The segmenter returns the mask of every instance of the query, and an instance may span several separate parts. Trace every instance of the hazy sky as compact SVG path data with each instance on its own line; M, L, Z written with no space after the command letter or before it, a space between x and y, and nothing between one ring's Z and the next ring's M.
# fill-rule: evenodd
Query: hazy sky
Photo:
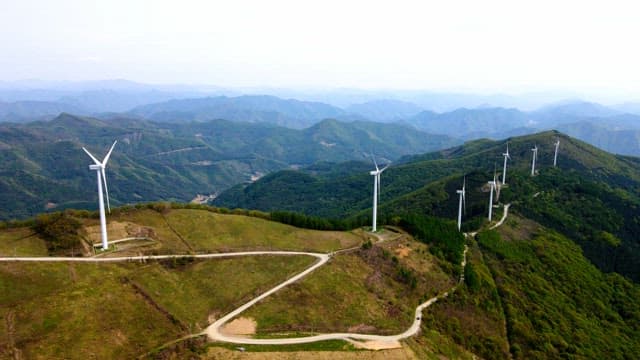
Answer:
M29 0L3 0L0 16L0 80L37 78L51 80L78 80L123 78L150 83L196 83L226 86L304 86L372 88L410 88L491 92L551 89L610 92L640 97L640 6L637 1L565 1L472 0L468 1L283 1L279 0L257 1L226 0L220 1L157 1L114 0L104 1L70 0L43 1Z

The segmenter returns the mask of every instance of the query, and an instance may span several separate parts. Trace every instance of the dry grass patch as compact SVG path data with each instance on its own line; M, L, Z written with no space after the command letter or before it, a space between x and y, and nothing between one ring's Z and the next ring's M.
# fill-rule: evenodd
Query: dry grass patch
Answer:
M0 256L48 256L48 251L45 242L29 228L23 227L21 228L17 228L7 229L0 231Z
M303 229L263 219L239 215L219 214L206 211L186 209L169 211L166 217L170 225L197 251L236 251L260 249L279 250L301 250L326 252L359 245L362 239L354 233L334 231L319 231Z

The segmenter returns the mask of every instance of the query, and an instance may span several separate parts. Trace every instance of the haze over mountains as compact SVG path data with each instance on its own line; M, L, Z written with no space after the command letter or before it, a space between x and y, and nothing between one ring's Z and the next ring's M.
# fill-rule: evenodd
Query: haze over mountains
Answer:
M78 115L88 115L103 119L128 117L160 122L206 121L218 119L256 123L268 123L295 129L307 128L325 119L348 121L365 120L387 123L401 123L429 133L446 135L462 140L486 137L495 139L553 129L557 129L611 152L630 155L640 155L640 104L629 102L609 107L581 100L553 102L549 96L482 96L411 91L396 92L343 90L327 91L298 91L279 89L259 89L237 90L206 86L166 85L149 85L120 80L75 83L30 81L26 82L0 83L0 122L26 122L52 119L63 112ZM255 95L251 94L276 94L287 98L270 95ZM531 99L529 105L524 104L523 99Z

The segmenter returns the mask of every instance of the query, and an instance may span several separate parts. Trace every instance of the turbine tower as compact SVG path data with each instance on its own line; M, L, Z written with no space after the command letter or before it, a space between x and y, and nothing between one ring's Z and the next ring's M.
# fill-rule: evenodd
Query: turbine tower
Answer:
M95 170L97 174L98 190L99 207L101 227L101 232L102 246L103 250L108 250L108 240L107 235L105 211L102 184L104 181L104 185L107 202L107 207L110 214L110 208L108 190L105 171L106 165L117 142L116 139L102 162L98 161L86 148L82 148L94 162L94 164L88 166L90 170Z
M492 219L493 198L493 194L496 188L496 184L495 175L494 173L494 179L493 181L489 181L488 183L490 186L490 196L489 203L488 220L491 221Z
M557 159L558 151L560 143L560 141L558 138L556 142L555 141L555 146L554 161L553 166L556 167L557 163Z
M462 212L463 208L463 204L466 205L465 192L466 180L466 176L463 181L463 186L461 190L456 190L457 194L459 194L459 203L458 220L457 224L459 232L461 230Z
M537 144L530 150L533 152L532 165L531 172L531 176L534 176L535 174L535 166L537 155L538 150L537 145Z
M504 158L503 168L502 181L502 185L505 185L506 183L507 162L508 158L509 160L511 159L510 157L508 143L507 141L507 146L506 153L504 153L502 154Z
M379 169L375 158L372 153L372 157L376 170L370 171L370 175L374 176L374 180L373 203L373 213L372 228L372 232L377 232L377 207L378 201L380 197L380 177L381 173L387 169L389 165L388 163L383 169Z

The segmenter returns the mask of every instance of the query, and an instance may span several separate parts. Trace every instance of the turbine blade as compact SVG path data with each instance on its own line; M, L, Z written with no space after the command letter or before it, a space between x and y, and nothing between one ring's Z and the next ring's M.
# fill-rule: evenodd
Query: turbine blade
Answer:
M93 160L96 165L102 165L101 162L98 161L86 148L82 147L82 148L89 157Z
M378 203L380 203L381 186L381 179L380 172L377 177L378 187Z
M104 181L105 192L107 203L108 212L110 213L110 206L109 195L106 178L105 168L103 166L101 169L102 177L103 183Z
M117 142L117 140L115 140L109 151L102 162L103 166L106 166L107 163L115 146Z
M380 170L380 174L381 173L385 170L391 165L389 164L387 164L384 168Z
M378 165L377 163L374 155L372 151L371 156L372 158L377 171L379 171Z

